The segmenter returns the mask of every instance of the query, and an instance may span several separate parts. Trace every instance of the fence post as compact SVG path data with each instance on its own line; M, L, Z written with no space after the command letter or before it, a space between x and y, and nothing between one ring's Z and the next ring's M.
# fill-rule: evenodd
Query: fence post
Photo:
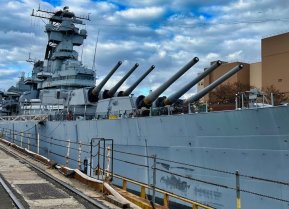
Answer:
M12 135L13 139L13 143L15 143L15 135L14 130L15 132L14 124L13 122L12 126L13 124L13 137Z
M70 154L70 140L68 140L67 150L66 161L66 165L68 168L69 164L69 160L70 156L69 158Z
M97 169L98 181L100 178L99 179L100 175L100 140L98 143L98 154L97 152L98 158Z
M40 136L38 131L38 127L39 126L35 125L35 136L37 144L37 151L38 155L40 151Z
M78 168L81 169L81 157L82 147L82 143L80 140L78 150Z
M6 136L5 132L5 129L3 127L2 129L2 138L5 139L5 134Z
M92 174L91 170L92 172L92 159L93 155L92 150L93 152L93 146L92 148L93 144L93 139L91 139L90 146L90 163L89 161L90 169L90 178Z
M49 138L48 152L47 155L49 159L50 156L50 152L52 140L52 137Z
M122 182L123 180L122 184L123 182L122 189L126 191L127 189L127 180L123 179Z
M23 147L23 130L21 133L20 144L21 142L21 147Z
M155 195L156 179L156 157L158 156L154 155L152 156L153 160L153 167L152 165L153 172L153 179L152 190L153 188L152 195L152 202L154 206L155 202Z
M271 93L271 105L274 106L274 95L275 94Z
M111 149L109 145L107 148L107 157L106 162L107 160L106 170L104 167L105 173L105 177L104 179L108 181L110 181L110 176L111 174L110 169L111 155L110 157L111 153Z
M27 138L28 150L30 150L30 135L31 134L27 133Z
M144 186L141 186L141 190L140 195L141 198L145 198L146 195L145 188Z
M236 207L237 209L241 209L241 205L240 194L240 176L239 171L237 171L235 172L236 178L236 198L237 196L236 203Z
M192 205L192 209L198 209L198 205L194 204Z
M166 193L164 194L163 205L168 208L169 206L169 195Z

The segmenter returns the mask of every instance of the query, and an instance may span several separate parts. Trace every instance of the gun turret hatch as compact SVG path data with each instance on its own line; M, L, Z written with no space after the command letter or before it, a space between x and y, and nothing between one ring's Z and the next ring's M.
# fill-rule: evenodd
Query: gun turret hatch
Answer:
M172 84L173 83L187 71L199 61L199 59L198 57L194 57L191 61L184 66L176 73L169 79L155 90L156 91L151 92L148 96L144 97L145 96L140 96L138 97L136 102L138 108L145 107L150 107L153 102Z
M100 83L100 84L93 88L89 89L88 94L88 100L91 102L97 102L99 98L99 94L104 85L105 85L110 78L121 65L122 63L120 60L109 73Z
M174 103L189 90L209 74L219 67L222 63L219 59L217 62L216 62L207 69L202 73L199 75L194 79L182 88L170 96L163 100L162 104L160 104L161 106L170 105Z
M194 102L198 100L204 96L209 92L219 85L221 84L235 74L239 71L244 67L243 64L239 64L233 68L225 74L206 87L202 90L184 101L184 104L186 104Z

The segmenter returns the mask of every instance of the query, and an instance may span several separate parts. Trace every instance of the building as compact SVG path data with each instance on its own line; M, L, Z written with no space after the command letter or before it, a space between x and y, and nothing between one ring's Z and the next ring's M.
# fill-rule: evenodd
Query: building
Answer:
M264 89L273 85L275 88L281 92L289 92L289 33L286 33L262 39L261 42L261 62L253 63L243 63L245 67L241 71L234 75L223 83L232 83L239 82L243 84L258 88L259 89ZM232 63L225 63L218 68L201 81L199 82L197 87L198 91L204 88L234 67L241 62L234 62ZM206 95L202 100L207 101L210 95Z
M289 92L289 37L289 33L286 33L278 35L262 39L261 43L262 51L262 65L261 69L262 73L261 75L262 79L262 87L266 87L272 85L282 92Z

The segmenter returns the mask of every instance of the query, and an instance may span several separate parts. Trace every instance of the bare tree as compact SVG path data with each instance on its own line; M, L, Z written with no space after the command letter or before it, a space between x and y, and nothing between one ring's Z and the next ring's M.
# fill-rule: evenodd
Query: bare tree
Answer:
M236 94L240 92L244 92L250 90L250 86L248 85L243 84L239 82L236 82L232 84L230 83L223 84L214 89L213 91L209 93L209 103L212 104L234 104L235 102Z
M283 93L277 89L274 85L272 85L267 87L266 87L262 89L262 90L268 101L268 102L272 103L271 98L271 94L273 94L274 105L279 105L283 102L288 102L289 100L289 98L284 94L286 93Z

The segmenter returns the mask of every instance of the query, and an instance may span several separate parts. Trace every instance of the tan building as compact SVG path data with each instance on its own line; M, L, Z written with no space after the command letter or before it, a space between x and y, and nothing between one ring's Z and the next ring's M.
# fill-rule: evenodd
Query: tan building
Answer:
M250 86L255 87L259 89L262 89L262 62L256 62L258 63L254 63L250 64Z
M238 82L255 87L259 89L263 89L272 85L278 90L282 92L289 92L289 33L286 33L262 39L261 44L262 61L260 62L248 64L246 62L243 69L223 83L233 83ZM227 72L235 66L241 63L239 62L234 62L232 63L226 63L222 65L217 69L201 81L198 85L198 91L199 91L214 81ZM206 101L208 99L208 95L202 100Z
M284 92L289 92L289 33L282 34L263 39L262 40L262 87L267 87L273 84L279 91Z

